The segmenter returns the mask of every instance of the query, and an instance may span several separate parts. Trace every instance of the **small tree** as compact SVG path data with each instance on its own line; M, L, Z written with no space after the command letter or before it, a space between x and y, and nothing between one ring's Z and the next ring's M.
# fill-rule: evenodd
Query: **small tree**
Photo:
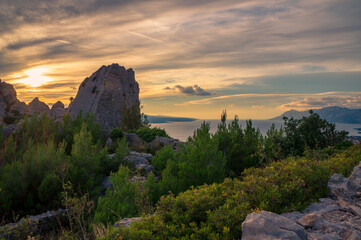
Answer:
M131 107L124 106L121 110L122 114L121 125L120 127L126 131L129 130L135 130L143 126L148 127L150 126L146 117L142 112L141 114L141 107L139 102L135 102Z

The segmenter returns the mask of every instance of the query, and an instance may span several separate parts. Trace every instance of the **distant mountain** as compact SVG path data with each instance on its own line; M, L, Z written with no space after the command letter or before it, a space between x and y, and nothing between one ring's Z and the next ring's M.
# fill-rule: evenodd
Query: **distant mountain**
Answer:
M153 116L147 115L147 120L148 118L149 123L159 123L176 122L191 122L197 120L196 118L191 118L179 117L161 116L162 115Z
M330 122L336 123L357 124L361 124L361 109L351 109L342 107L334 106L332 107L327 107L320 109L312 109L315 113L319 114L321 118L325 119ZM270 119L271 120L282 120L283 115L284 116L289 117L294 117L292 118L299 119L303 117L301 116L305 116L305 117L309 115L309 110L307 111L301 111L291 110L284 113L280 116Z

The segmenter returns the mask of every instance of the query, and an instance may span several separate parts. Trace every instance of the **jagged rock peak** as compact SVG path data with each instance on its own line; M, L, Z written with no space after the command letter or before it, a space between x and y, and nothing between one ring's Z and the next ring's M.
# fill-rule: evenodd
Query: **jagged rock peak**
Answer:
M84 115L89 112L95 115L96 119L104 129L109 130L113 129L115 127L119 127L122 119L122 108L131 107L135 104L139 104L139 86L135 79L134 71L131 68L127 69L119 64L113 63L113 64L101 67L89 77L88 77L80 84L77 95L69 106L68 111L74 119L81 111Z
M11 116L15 114L22 114L27 112L27 107L25 103L18 100L16 92L12 84L7 83L2 81L0 81L0 124L6 115Z
M50 110L49 106L45 103L41 101L40 101L38 97L35 97L28 105L29 110L31 114L36 113L41 113L39 114L46 112Z
M63 103L60 101L58 101L54 104L53 104L51 109L62 108L64 108L65 107Z

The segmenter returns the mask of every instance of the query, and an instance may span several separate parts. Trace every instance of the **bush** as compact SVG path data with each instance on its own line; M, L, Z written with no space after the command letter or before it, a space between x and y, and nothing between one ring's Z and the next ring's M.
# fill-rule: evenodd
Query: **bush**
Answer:
M136 215L138 211L135 204L136 196L136 185L130 182L129 181L131 171L126 167L120 165L119 171L115 173L111 173L110 180L112 188L107 189L105 196L99 198L97 207L95 213L94 218L94 222L99 223L108 224L114 224L118 220L125 217L132 217Z
M146 142L150 142L155 139L156 136L161 137L165 137L169 138L169 136L164 129L156 128L158 127L152 128L146 127L142 127L138 129L135 132L142 140Z
M122 139L124 135L123 131L119 128L117 128L113 129L110 133L110 137L113 141L117 141L118 139Z
M312 201L316 201L320 197L327 196L327 183L331 175L335 173L340 173L348 177L355 165L361 161L361 145L356 145L338 155L323 161L311 160L303 158L291 158L284 161L274 162L264 168L249 168L244 172L242 181L235 179L227 179L220 184L205 185L185 191L177 196L171 195L164 197L158 202L157 214L145 219L141 222L133 223L130 228L112 229L104 239L110 239L115 236L128 239L240 239L242 235L241 230L241 225L247 215L255 210L267 210L279 213L302 209Z

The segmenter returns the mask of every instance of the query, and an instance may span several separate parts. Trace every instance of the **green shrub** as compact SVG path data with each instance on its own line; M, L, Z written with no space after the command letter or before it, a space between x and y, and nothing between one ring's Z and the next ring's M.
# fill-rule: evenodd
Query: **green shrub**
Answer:
M94 222L99 223L108 224L114 224L118 220L125 217L133 217L138 213L137 208L135 204L136 196L136 185L130 182L129 181L131 171L126 167L120 165L119 171L115 173L111 173L110 180L112 188L107 189L105 196L99 198L97 207L95 213L94 218Z
M117 141L118 139L122 139L124 135L123 131L119 128L114 128L110 133L110 137L113 141Z
M152 160L152 164L158 172L162 172L166 167L169 160L171 161L175 161L176 158L176 154L174 150L171 145L166 145L156 153Z
M161 137L168 137L169 139L169 136L164 129L156 128L158 127L152 128L146 127L142 127L138 129L135 132L142 140L146 142L150 142L155 139L156 136Z
M156 214L139 222L133 223L130 228L112 229L104 239L110 239L115 236L127 239L227 239L240 239L242 235L241 230L241 225L247 215L255 210L267 210L279 213L287 211L301 210L312 201L316 201L320 197L325 197L327 193L327 183L331 175L335 173L340 173L347 177L357 163L361 162L361 145L357 145L331 158L321 161L302 158L290 158L283 161L271 163L264 168L249 168L244 172L242 181L237 179L227 179L220 184L205 185L185 191L177 196L171 195L162 198L158 203Z

